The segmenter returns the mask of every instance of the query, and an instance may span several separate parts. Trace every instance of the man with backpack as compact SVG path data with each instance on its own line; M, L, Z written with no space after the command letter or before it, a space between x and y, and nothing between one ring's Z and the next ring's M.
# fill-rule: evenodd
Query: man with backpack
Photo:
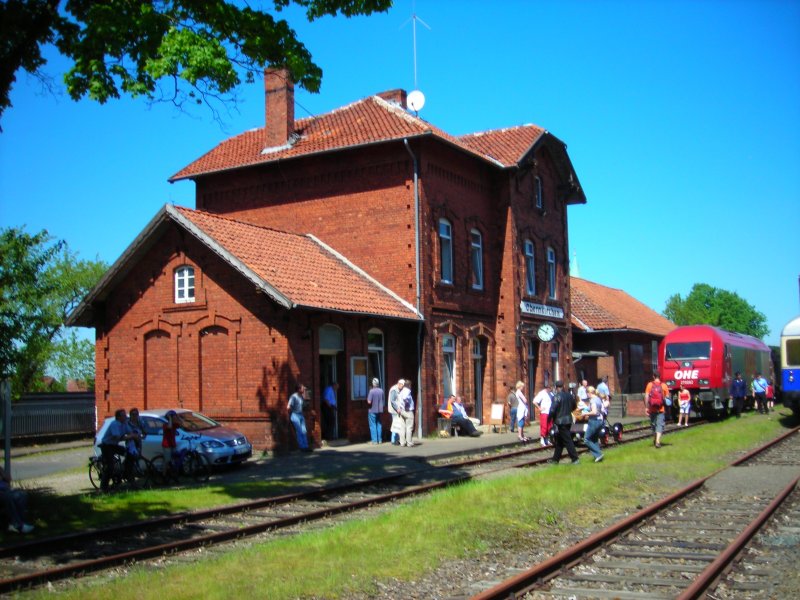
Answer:
M661 437L664 431L665 417L665 403L666 399L669 395L669 391L666 385L661 382L659 376L655 375L652 382L648 383L644 395L644 402L646 411L650 419L651 427L655 434L654 444L656 448L661 448Z
M548 460L548 463L558 464L561 458L564 449L566 449L573 465L579 464L579 458L572 439L570 431L573 421L572 413L575 409L577 404L575 398L568 392L564 391L562 381L559 380L555 382L555 393L550 411L557 429L557 434L554 441L554 452L553 457Z

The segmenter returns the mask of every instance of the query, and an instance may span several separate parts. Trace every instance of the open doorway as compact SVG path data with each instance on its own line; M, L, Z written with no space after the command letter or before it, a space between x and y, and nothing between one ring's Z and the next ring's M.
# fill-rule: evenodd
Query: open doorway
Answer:
M346 394L342 384L346 381L345 361L343 354L344 347L342 330L336 326L328 324L320 327L319 360L319 370L320 378L319 382L322 438L329 441L347 437L347 409Z

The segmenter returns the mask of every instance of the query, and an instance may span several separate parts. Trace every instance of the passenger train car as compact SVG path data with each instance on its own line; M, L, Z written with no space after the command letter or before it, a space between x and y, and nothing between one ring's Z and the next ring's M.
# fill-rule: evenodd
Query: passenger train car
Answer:
M726 415L731 403L729 391L731 382L738 370L749 384L756 372L760 372L767 379L774 381L770 350L762 341L747 335L730 332L708 325L679 326L667 335L659 346L658 369L661 379L669 388L674 402L677 402L677 394L682 381L691 394L693 409L707 418Z
M780 340L782 397L785 406L791 408L795 416L800 416L800 316L787 323L783 329Z

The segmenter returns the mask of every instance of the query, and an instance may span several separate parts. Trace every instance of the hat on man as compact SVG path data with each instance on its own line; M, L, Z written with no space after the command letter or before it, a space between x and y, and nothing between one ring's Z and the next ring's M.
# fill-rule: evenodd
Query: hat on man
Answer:
M563 382L560 380L556 380L554 385L555 385L556 388L563 388Z

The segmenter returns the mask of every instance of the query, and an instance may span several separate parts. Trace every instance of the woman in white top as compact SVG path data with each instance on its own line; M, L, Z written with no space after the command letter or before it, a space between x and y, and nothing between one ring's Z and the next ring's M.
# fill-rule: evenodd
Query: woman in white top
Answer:
M529 410L528 401L523 392L524 384L522 381L518 381L515 387L516 389L515 394L518 400L517 412L516 415L518 422L518 437L519 441L525 443L530 441L530 439L524 435L524 426L529 414Z

